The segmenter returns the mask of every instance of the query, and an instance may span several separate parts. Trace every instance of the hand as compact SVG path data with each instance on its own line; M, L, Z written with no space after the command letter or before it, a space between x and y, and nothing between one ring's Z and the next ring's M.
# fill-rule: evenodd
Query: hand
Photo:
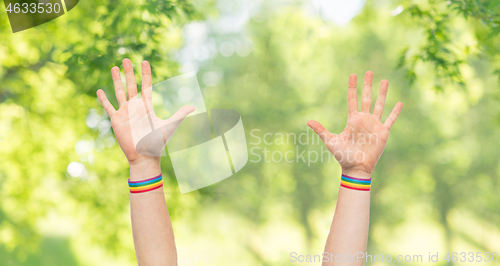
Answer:
M382 80L379 93L374 109L373 114L371 114L372 97L372 87L373 73L369 70L365 75L361 107L361 112L358 111L357 86L357 77L354 73L349 76L348 98L348 118L346 128L338 135L332 134L327 130L318 122L311 120L307 123L319 136L333 155L341 165L343 174L356 177L369 179L386 145L390 130L401 111L403 106L402 102L398 102L383 125L381 119L384 108L388 87L388 80Z
M137 87L132 65L130 59L124 59L123 64L126 80L126 84L129 101L122 86L119 67L116 66L111 69L113 79L116 97L120 108L116 111L110 103L102 90L97 90L97 95L102 105L111 119L111 122L116 138L130 165L138 164L147 161L152 161L159 162L160 158L161 152L168 141L182 121L187 115L196 109L192 106L186 106L178 110L170 119L162 120L155 115L152 103L152 85L151 70L149 62L145 61L142 62L142 79L141 100L137 95Z

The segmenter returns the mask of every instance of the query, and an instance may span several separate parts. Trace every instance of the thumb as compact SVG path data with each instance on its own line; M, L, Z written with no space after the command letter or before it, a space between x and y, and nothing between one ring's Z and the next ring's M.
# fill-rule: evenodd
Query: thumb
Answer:
M332 135L322 124L318 122L313 120L309 120L307 123L307 125L315 131L315 132L326 145Z
M191 105L187 106L185 106L181 108L170 118L164 121L162 121L162 130L164 138L165 145L172 136L181 123L188 115L194 111L195 111L195 107Z
M179 109L172 117L168 119L169 121L169 123L174 123L178 121L179 121L179 125L191 112L195 111L195 107L191 105L187 106L185 106Z

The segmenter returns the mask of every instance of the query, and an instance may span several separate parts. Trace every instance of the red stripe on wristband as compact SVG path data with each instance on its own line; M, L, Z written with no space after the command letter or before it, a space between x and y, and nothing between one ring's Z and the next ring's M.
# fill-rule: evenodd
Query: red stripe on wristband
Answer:
M371 178L369 179L365 179L357 178L349 176L342 174L341 177L341 186L345 188L354 190L363 191L370 191L371 185Z
M128 181L129 185L130 193L141 193L151 191L159 188L163 186L163 183L162 174L158 175L158 176L144 180L136 181Z
M157 189L163 186L163 183L162 183L159 185L145 190L137 191L130 191L130 193L141 193L146 192Z
M370 188L365 189L361 188L357 188L353 187L343 184L341 184L341 186L349 189L363 191L370 191Z

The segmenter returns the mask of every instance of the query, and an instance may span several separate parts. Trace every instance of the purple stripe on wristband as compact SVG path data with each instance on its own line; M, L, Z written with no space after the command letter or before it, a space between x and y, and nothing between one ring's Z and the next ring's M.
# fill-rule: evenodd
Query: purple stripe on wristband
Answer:
M157 176L149 179L137 181L130 181L130 178L128 182L129 183L133 183L131 184L136 183L141 183L153 180L154 179L156 179L160 177L161 176L163 175L161 174Z
M373 178L368 179L364 179L356 178L342 174L342 176L352 179L362 181L371 181L372 179Z

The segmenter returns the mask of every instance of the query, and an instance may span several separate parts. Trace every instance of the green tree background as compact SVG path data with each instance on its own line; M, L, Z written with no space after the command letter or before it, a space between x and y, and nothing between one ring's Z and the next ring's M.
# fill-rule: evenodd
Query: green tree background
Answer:
M138 74L141 60L148 59L152 64L154 83L195 69L208 108L224 108L236 110L242 115L249 152L249 162L239 173L219 183L181 196L168 156L162 160L168 205L173 220L181 265L291 265L289 253L321 254L335 207L340 171L336 162L327 159L307 162L307 156L322 155L322 146L305 124L310 119L321 121L331 132L340 132L345 125L348 110L345 101L348 74L373 70L376 82L388 78L390 85L385 118L398 99L406 105L393 129L389 142L374 174L369 245L369 254L413 255L422 254L425 262L429 253L440 253L440 265L470 265L462 262L442 261L446 252L500 252L499 139L500 135L499 62L498 43L499 1L367 1L348 24L339 24L319 12L312 1L98 1L83 1L66 15L38 27L12 35L6 15L0 19L0 196L0 265L134 265L135 259L129 217L126 160L115 141L109 122L95 97L96 89L103 88L111 100L113 91L109 69L126 57L131 58ZM306 156L289 164L278 156L298 151ZM290 134L308 136L307 143L293 142ZM315 265L319 263L293 263L297 265Z

